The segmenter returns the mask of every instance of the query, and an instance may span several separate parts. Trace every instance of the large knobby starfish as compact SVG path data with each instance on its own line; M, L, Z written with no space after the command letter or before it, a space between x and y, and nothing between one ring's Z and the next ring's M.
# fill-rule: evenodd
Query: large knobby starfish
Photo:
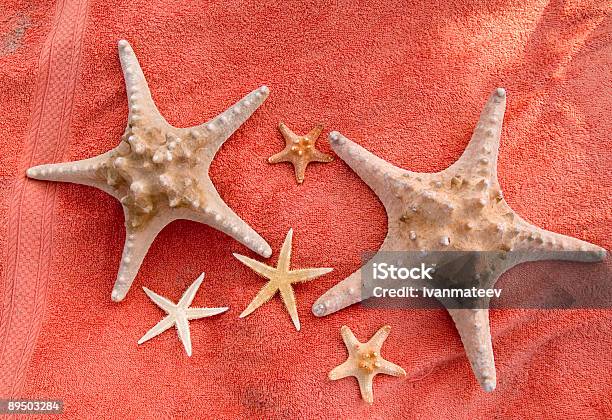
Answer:
M229 309L228 307L208 308L189 308L204 278L203 272L184 293L179 302L175 304L166 298L159 295L143 286L144 291L155 304L166 312L167 316L160 321L145 334L138 342L139 345L145 342L167 330L173 326L176 326L178 336L184 347L188 356L192 356L192 349L191 336L189 328L189 321L212 316L223 313Z
M323 129L323 125L320 124L313 128L308 134L301 136L296 134L281 122L279 128L285 140L286 144L285 149L269 158L268 161L271 163L290 162L294 167L296 179L299 184L303 183L307 165L312 162L316 162L327 163L332 161L333 157L316 149L315 144Z
M499 143L506 102L506 91L500 87L493 92L485 106L470 142L460 159L446 169L436 173L415 173L398 168L374 155L336 132L330 133L330 141L334 150L368 185L378 196L386 209L388 221L388 233L375 259L387 251L494 251L486 266L475 272L473 279L452 279L447 286L454 287L456 281L473 281L490 288L503 272L522 262L549 259L561 259L579 261L601 261L607 252L601 247L570 237L541 229L527 222L511 209L502 196L496 172ZM486 391L491 391L497 386L487 307L464 309L446 305L459 333L476 378ZM362 288L362 271L358 270L321 296L312 307L315 315L324 316L371 297L372 288Z
M276 268L264 264L260 262L239 254L233 254L238 260L249 267L258 274L270 280L260 291L244 311L240 314L240 318L246 317L269 300L279 291L283 301L296 329L300 331L300 323L297 310L296 298L293 291L292 284L299 283L311 280L328 273L332 271L332 268L311 268L294 270L290 270L290 263L293 231L291 228L287 235L280 251Z
M43 180L69 182L96 187L106 192L121 202L125 216L126 240L117 278L111 296L114 301L120 301L125 297L153 240L166 225L177 219L186 219L204 223L224 232L264 257L271 256L271 248L260 236L232 211L220 197L209 177L208 172L213 158L220 147L251 115L263 102L269 94L268 88L264 86L252 92L224 112L206 123L188 128L177 128L170 125L160 113L154 103L146 80L133 50L126 40L118 42L120 60L124 75L129 107L128 123L119 145L110 151L92 158L73 162L42 165L27 169L28 177Z
M382 358L381 353L381 347L391 331L391 326L383 326L377 331L367 343L362 343L358 341L348 326L342 326L341 331L341 335L348 351L348 357L346 361L329 372L328 379L337 380L350 376L354 376L358 381L362 397L367 403L373 403L373 378L378 374L385 374L400 377L407 376L403 368Z

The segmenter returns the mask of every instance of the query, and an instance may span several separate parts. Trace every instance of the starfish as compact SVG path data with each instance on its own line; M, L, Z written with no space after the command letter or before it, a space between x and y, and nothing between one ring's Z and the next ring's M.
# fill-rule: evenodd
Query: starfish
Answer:
M320 135L324 126L320 124L313 128L309 133L304 136L299 136L289 129L285 124L281 122L279 128L286 142L286 146L284 150L270 157L268 160L271 163L289 162L293 164L297 181L299 184L303 183L307 165L312 162L318 162L327 163L332 161L333 157L320 151L315 148L315 142Z
M541 229L527 222L514 212L503 198L497 177L496 168L501 129L506 103L506 91L499 87L489 97L469 144L460 159L446 169L436 173L415 173L396 167L372 154L337 132L330 133L330 141L334 150L367 184L377 195L386 209L388 221L387 236L373 260L389 251L442 251L448 250L465 252L490 251L493 256L476 268L471 279L455 278L447 279L446 287L454 287L458 281L475 281L482 286L492 287L501 274L522 262L548 259L582 261L601 261L607 252L598 246L573 238ZM496 385L496 376L490 332L488 304L477 308L449 307L447 302L441 301L453 319L476 377L485 391L493 391ZM318 316L325 316L372 296L372 288L362 288L362 270L358 270L321 296L313 306L313 313ZM444 257L440 257L439 265L448 264Z
M111 296L114 301L123 301L151 244L159 232L167 225L176 219L188 219L209 225L229 235L260 255L270 257L272 248L261 237L230 209L220 197L208 175L209 167L218 149L251 115L263 102L270 93L266 85L252 92L218 116L206 123L188 128L175 128L166 121L154 103L147 83L134 51L126 40L118 42L119 55L125 80L129 106L129 113L127 126L118 146L102 155L80 161L36 166L27 170L27 177L42 180L78 183L98 188L119 200L123 208L125 217L126 239L117 278Z
M291 285L295 283L300 283L314 279L332 271L332 268L311 268L305 269L289 270L292 244L293 229L290 229L281 248L276 268L264 264L258 261L239 254L233 254L238 260L249 267L258 274L270 280L260 291L244 311L240 314L240 318L246 317L269 300L279 291L283 301L296 329L300 331L300 323L298 315L295 296Z
M391 327L387 325L380 328L367 343L362 343L357 340L350 328L346 326L342 326L341 331L341 335L348 351L349 355L346 361L332 370L328 376L330 380L338 380L349 376L353 376L358 380L362 397L367 403L373 403L373 395L372 384L374 376L378 374L385 374L400 377L407 376L403 368L382 358L381 353L381 347L389 334Z
M182 343L188 356L192 356L192 347L189 326L189 321L212 316L228 311L229 307L211 308L189 308L204 278L203 272L186 291L181 298L176 304L143 286L144 291L155 304L165 311L168 315L160 321L145 334L138 342L139 345L162 333L175 325L177 330L178 336Z

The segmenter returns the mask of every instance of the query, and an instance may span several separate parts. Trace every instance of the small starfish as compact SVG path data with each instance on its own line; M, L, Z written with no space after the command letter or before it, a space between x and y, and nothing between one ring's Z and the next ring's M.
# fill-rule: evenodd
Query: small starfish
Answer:
M522 262L541 260L601 261L606 255L605 249L587 242L541 229L522 219L503 199L496 170L502 123L506 104L506 91L499 87L491 95L483 110L471 140L460 159L446 169L436 173L414 173L394 166L369 152L336 132L330 133L330 142L334 150L368 185L378 196L386 209L388 222L388 233L374 260L378 258L385 260L385 253L402 251L404 255L419 259L418 252L403 251L490 251L476 256L491 259L482 262L470 278L449 278L446 287L455 287L463 281L482 288L490 288L505 271ZM468 309L452 307L441 301L447 308L455 324L476 377L483 389L489 392L496 388L496 375L490 331L488 306ZM362 273L360 269L325 293L313 304L313 313L318 316L328 315L372 296L372 288L363 288ZM448 253L436 252L434 258L441 258L431 263L441 267L447 263Z
M209 225L229 235L260 255L270 257L271 250L268 244L227 206L217 192L208 175L208 170L218 149L251 115L263 102L269 94L268 88L264 86L252 92L220 115L206 123L189 128L177 128L170 125L158 111L135 53L127 41L122 40L118 43L120 59L125 80L129 106L128 124L119 145L112 150L96 157L79 161L36 166L27 170L27 176L34 179L75 183L96 187L106 192L121 202L125 214L126 241L116 281L111 296L114 301L121 301L127 293L153 240L166 225L177 219L188 219Z
M269 300L279 291L286 307L297 330L300 331L300 323L298 315L295 296L291 285L295 283L299 283L314 279L332 271L332 268L314 268L293 270L289 270L291 253L293 230L290 229L281 248L276 268L268 266L260 262L239 254L233 254L237 259L260 275L270 280L260 291L244 311L240 314L240 318L246 317Z
M315 148L315 142L320 135L323 129L323 125L319 124L304 136L299 136L289 129L285 124L281 122L279 128L286 142L286 146L284 150L270 157L268 160L271 163L289 162L293 164L297 181L300 185L304 181L305 171L308 164L312 162L318 162L327 163L332 161L333 157L320 151Z
M155 304L165 311L168 315L148 331L138 342L139 345L162 333L175 325L177 329L178 336L183 344L188 356L192 356L192 347L189 326L189 321L212 316L228 311L229 307L211 308L189 308L204 278L203 272L185 292L177 304L176 304L143 286L144 291Z
M388 336L391 328L390 326L382 326L367 343L362 343L357 340L350 328L342 325L341 334L344 342L348 351L349 355L346 361L332 370L328 376L330 380L338 380L349 376L353 376L358 380L362 397L367 403L373 403L373 393L372 384L374 376L378 374L385 374L400 377L407 376L403 368L382 358L381 353L381 347Z

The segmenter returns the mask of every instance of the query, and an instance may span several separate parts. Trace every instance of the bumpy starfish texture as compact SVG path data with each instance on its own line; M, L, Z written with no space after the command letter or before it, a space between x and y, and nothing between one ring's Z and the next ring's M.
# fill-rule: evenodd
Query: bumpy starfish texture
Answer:
M184 347L188 356L192 356L192 346L189 325L188 321L212 316L228 311L229 307L211 308L189 308L204 278L203 272L186 291L181 298L176 304L165 298L144 287L143 288L145 292L153 302L167 313L167 316L158 323L145 334L138 342L139 345L145 342L167 330L173 326L176 326L178 336Z
M315 142L320 135L323 129L323 125L318 125L304 136L299 136L289 129L285 124L281 122L279 128L286 142L286 146L284 150L274 155L267 160L271 163L290 162L294 167L297 182L301 184L304 180L307 165L312 162L318 162L327 163L332 161L333 157L320 151L315 148Z
M177 219L187 219L207 224L227 234L264 257L271 256L271 247L226 205L217 192L208 175L210 164L218 149L251 115L263 102L269 94L268 88L264 86L252 92L218 116L206 123L188 128L177 128L170 125L156 108L144 75L133 50L127 41L121 40L118 44L121 64L125 80L129 106L128 124L119 145L107 153L88 159L65 163L41 165L28 169L27 176L34 179L75 183L96 187L106 192L121 202L125 216L126 240L117 278L111 296L114 301L120 301L125 297L153 240L166 225Z
M273 297L278 290L296 329L300 331L300 323L297 310L296 298L293 291L292 284L308 281L319 277L332 271L332 268L310 268L306 269L290 270L290 264L293 230L290 229L281 248L276 268L271 267L260 262L239 254L233 254L237 259L261 276L270 280L260 291L253 300L240 315L240 318L246 317Z
M527 222L511 209L503 198L497 177L496 168L501 129L506 103L505 89L499 88L493 92L485 106L470 142L460 159L443 171L435 173L415 173L398 168L372 154L336 132L330 133L330 141L334 150L368 185L378 196L386 209L388 221L388 234L373 260L389 251L493 251L493 257L473 274L473 281L491 288L502 273L521 262L549 259L584 261L601 261L607 252L598 246L573 238L541 229ZM496 385L496 377L489 323L488 300L486 305L469 309L446 306L455 324L476 377L485 391L492 391ZM324 316L371 297L372 288L362 288L362 272L358 270L321 296L313 306L313 313L318 316ZM467 279L452 279L448 287Z
M384 326L377 331L367 343L362 343L358 341L348 326L342 326L341 331L341 335L348 351L349 355L346 361L332 370L327 377L332 380L337 380L350 376L354 376L358 381L362 397L367 403L373 403L373 378L378 374L385 374L400 377L407 376L403 368L382 358L381 353L381 347L391 331L391 326Z

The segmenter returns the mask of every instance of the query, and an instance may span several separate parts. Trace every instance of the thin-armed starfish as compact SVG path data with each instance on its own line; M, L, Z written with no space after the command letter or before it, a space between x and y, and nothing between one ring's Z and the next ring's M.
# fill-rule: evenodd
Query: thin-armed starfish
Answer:
M500 136L506 101L506 91L500 87L493 92L485 106L470 142L460 159L443 171L435 173L415 173L396 167L374 155L336 132L330 133L330 141L334 150L368 185L378 196L386 209L388 221L388 234L374 259L388 251L491 251L492 258L475 271L472 279L452 279L446 287L454 287L456 281L474 281L481 286L492 287L501 274L521 262L549 259L584 261L601 261L607 252L601 247L573 238L541 229L522 219L504 200L498 181L496 169ZM453 319L476 377L485 391L492 391L496 385L496 374L490 332L488 306L468 309L446 306ZM324 316L371 297L372 288L362 288L362 271L358 270L321 296L312 307L315 315Z
M348 326L342 326L341 333L344 342L348 351L349 355L346 361L332 370L327 377L332 380L338 380L349 376L353 376L358 380L362 397L367 403L373 403L373 378L378 374L385 374L400 377L407 376L403 368L382 358L381 353L381 347L391 331L391 326L383 326L377 331L367 343L362 343L358 341Z
M121 202L125 216L126 240L117 278L111 296L114 301L121 301L127 293L153 240L166 225L177 219L188 219L209 225L227 234L264 257L271 256L271 247L226 205L217 192L208 175L210 164L218 149L251 115L263 102L270 92L266 85L252 92L221 114L206 123L188 128L175 128L164 119L154 103L144 75L134 52L126 40L118 42L120 60L124 75L129 107L128 123L119 145L107 153L88 159L72 162L42 165L28 169L27 176L34 179L75 183L96 187L106 192Z
M279 291L283 301L296 329L300 331L300 323L297 310L296 299L292 288L292 284L299 283L314 279L332 271L332 268L310 268L306 269L290 270L290 264L293 230L290 229L281 248L276 268L271 267L260 262L239 254L233 254L238 260L249 267L258 274L270 280L260 291L244 311L240 314L240 318L246 317L269 300Z
M327 163L332 161L333 157L320 151L315 148L315 142L320 135L323 129L323 125L319 124L304 136L298 136L283 123L281 122L278 127L285 139L286 145L285 149L269 158L268 161L271 163L290 162L294 167L296 179L299 184L303 183L307 165L312 162L318 162Z
M228 311L229 307L211 308L189 308L204 278L203 272L185 292L177 304L157 294L143 286L144 291L155 304L165 311L168 315L147 332L138 342L139 345L145 342L167 330L173 326L176 326L178 336L184 347L188 356L192 356L192 349L191 338L188 321L212 316Z

